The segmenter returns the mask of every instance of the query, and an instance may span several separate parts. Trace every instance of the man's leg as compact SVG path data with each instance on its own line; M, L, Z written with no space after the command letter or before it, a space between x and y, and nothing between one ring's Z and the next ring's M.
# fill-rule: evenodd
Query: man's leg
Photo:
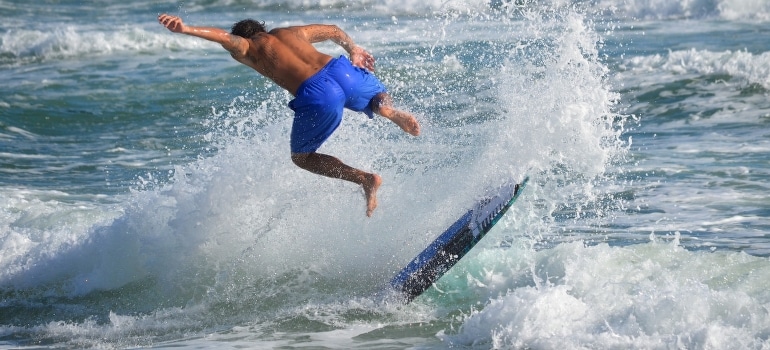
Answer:
M361 185L364 191L367 203L367 216L371 217L374 210L377 206L377 202L376 193L382 181L379 175L365 172L347 165L337 158L329 155L314 152L312 153L293 153L291 157L293 162L299 167L319 175L346 180Z
M415 117L409 113L393 108L392 98L386 93L382 92L374 96L370 102L370 106L375 113L379 114L395 123L406 132L414 136L418 136L420 132L420 126Z

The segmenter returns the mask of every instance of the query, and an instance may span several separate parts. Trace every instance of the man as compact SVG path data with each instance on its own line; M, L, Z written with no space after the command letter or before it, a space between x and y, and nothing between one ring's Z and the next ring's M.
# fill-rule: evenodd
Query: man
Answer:
M370 218L377 205L376 193L382 181L379 175L350 167L335 157L315 152L340 124L344 107L356 111L362 111L372 118L374 112L392 121L409 134L416 136L420 134L420 126L413 115L393 108L392 100L385 88L370 71L374 72L374 59L372 55L354 43L348 35L335 25L316 24L273 29L267 33L263 23L248 19L235 24L230 33L218 28L187 26L179 17L163 14L158 17L159 22L171 31L198 37L221 44L235 60L255 70L291 93L295 98L288 104L295 113L291 134L291 159L297 166L317 174L350 181L362 186L367 202L367 214ZM343 56L335 58L316 50L312 43L332 40L350 54L350 60Z

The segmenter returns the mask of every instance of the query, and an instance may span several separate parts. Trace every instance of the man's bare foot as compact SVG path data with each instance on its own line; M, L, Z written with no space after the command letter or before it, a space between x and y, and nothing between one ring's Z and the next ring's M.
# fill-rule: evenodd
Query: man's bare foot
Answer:
M366 216L371 217L374 211L378 204L377 202L376 193L382 182L382 180L380 176L376 174L372 174L366 176L366 182L362 184L362 185L367 203L367 209Z
M400 111L391 116L391 121L392 121L399 126L406 132L414 136L418 136L420 133L420 126L418 122L415 117L410 114L405 113Z
M374 97L372 99L370 103L372 110L395 123L406 132L414 136L418 136L420 133L420 126L416 119L412 114L393 108L392 98L388 94L383 92L378 94Z

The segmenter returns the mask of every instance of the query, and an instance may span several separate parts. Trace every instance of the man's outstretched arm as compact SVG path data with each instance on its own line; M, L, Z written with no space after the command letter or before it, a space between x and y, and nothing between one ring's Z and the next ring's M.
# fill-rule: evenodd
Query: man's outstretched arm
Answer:
M373 56L361 47L355 44L351 37L336 25L312 24L295 28L300 30L311 43L322 42L322 41L331 40L342 47L346 51L350 54L350 58L353 65L374 71L375 60Z
M161 14L158 18L159 23L172 32L194 36L218 43L231 53L236 58L245 57L249 47L248 42L241 37L229 33L219 28L209 27L188 26L184 24L181 18L166 14Z

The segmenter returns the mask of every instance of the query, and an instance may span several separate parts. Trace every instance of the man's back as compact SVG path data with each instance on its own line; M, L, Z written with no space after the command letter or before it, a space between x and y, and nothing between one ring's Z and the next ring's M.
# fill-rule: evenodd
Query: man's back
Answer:
M312 25L299 27L277 28L272 30L268 33L259 33L248 39L249 47L244 56L231 53L234 59L254 69L294 95L300 84L316 73L331 60L331 56L318 52L308 38L306 31L314 30Z

